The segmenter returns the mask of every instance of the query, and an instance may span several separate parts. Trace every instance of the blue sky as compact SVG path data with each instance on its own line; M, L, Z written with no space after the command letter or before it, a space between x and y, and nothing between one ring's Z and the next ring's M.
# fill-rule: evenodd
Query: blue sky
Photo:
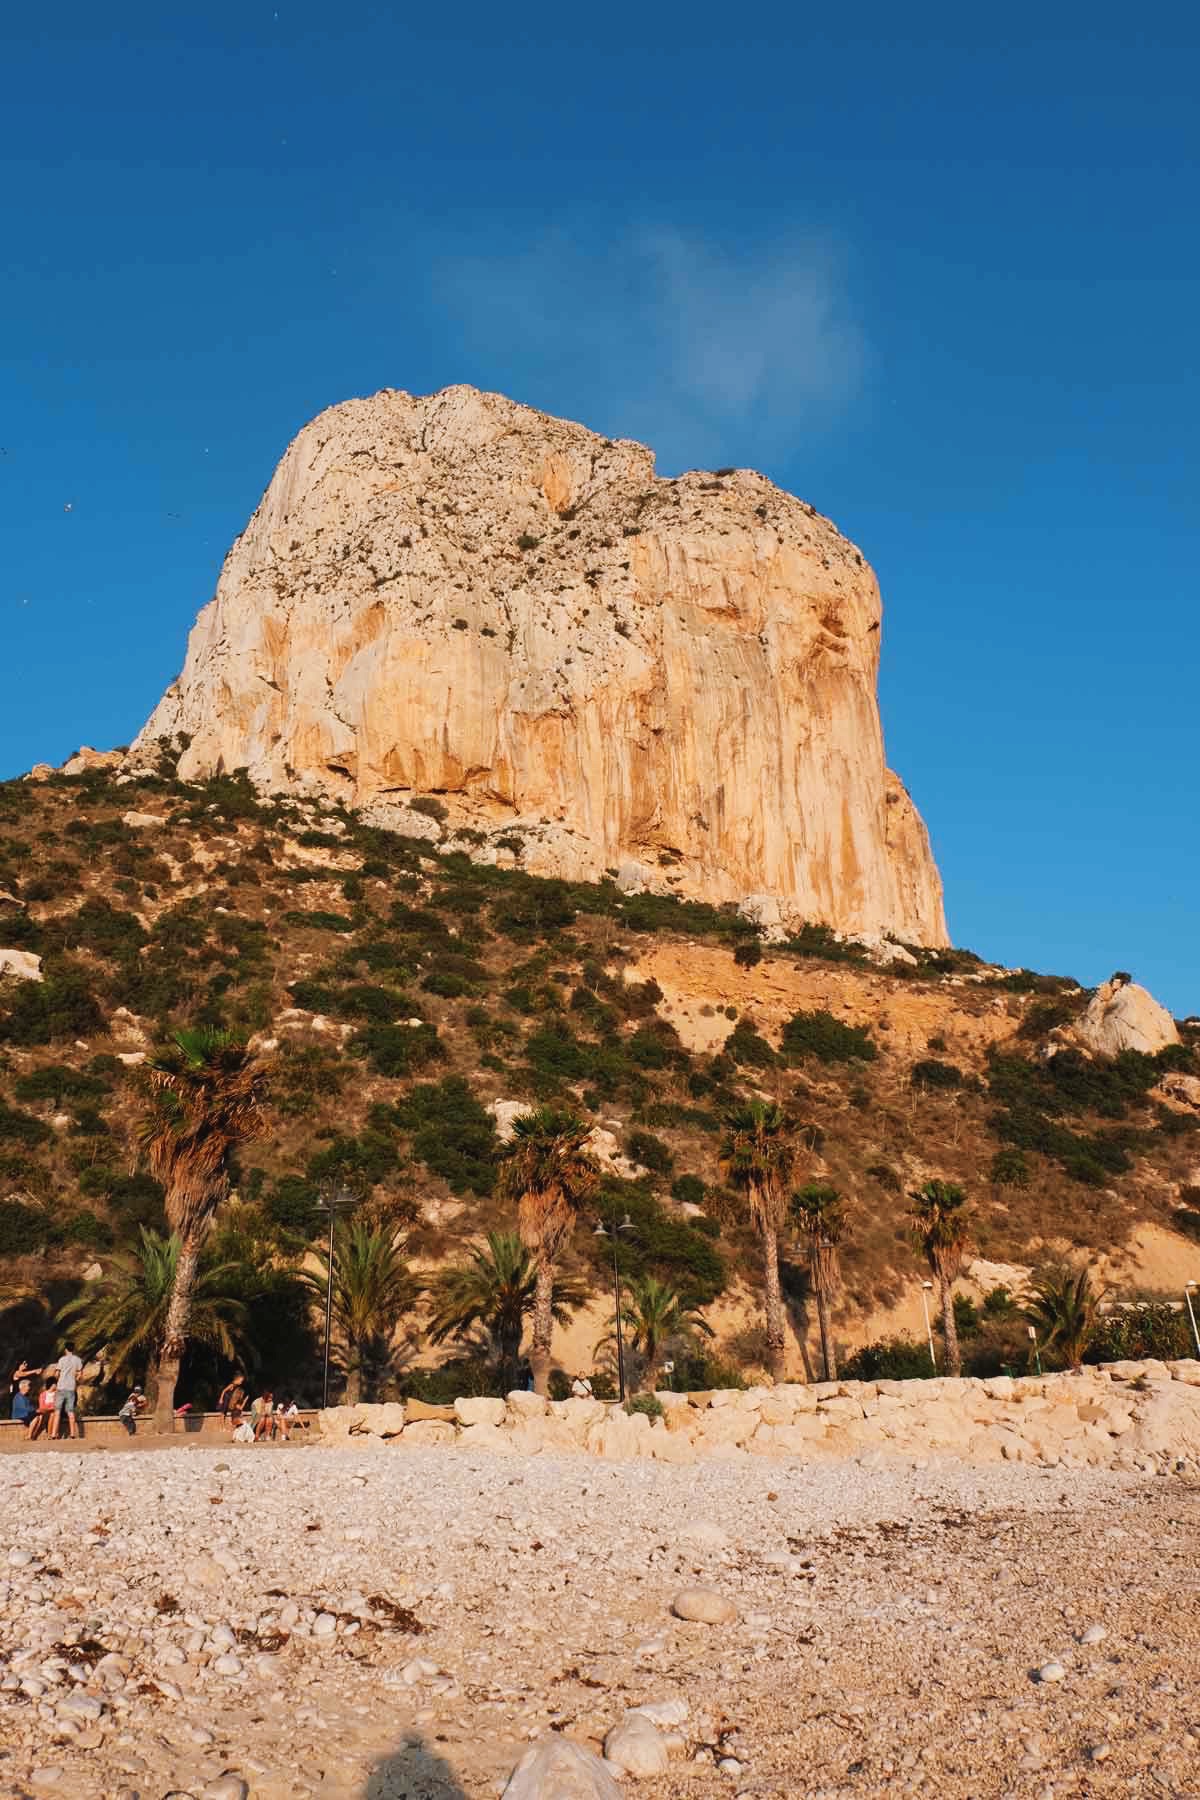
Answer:
M418 8L296 0L107 8L68 1L6 17L0 140L5 198L0 379L0 775L131 737L181 663L186 632L289 438L321 406L387 385L420 392L466 380L656 445L660 469L752 463L833 517L877 567L886 603L882 703L889 753L930 823L955 940L988 956L1094 980L1129 967L1179 1013L1200 1010L1197 577L1199 23L1194 8L889 6L780 6Z

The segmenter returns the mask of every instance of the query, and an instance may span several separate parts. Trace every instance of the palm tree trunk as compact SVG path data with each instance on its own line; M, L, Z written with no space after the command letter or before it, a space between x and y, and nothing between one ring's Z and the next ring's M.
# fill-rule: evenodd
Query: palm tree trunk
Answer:
M200 1249L199 1241L188 1239L182 1242L179 1251L156 1376L157 1390L154 1428L161 1433L169 1433L172 1428L176 1389L182 1357L185 1350Z
M347 1347L347 1364L345 1390L343 1403L347 1405L356 1405L360 1401L362 1389L362 1351L360 1347L350 1342Z
M520 1325L515 1331L504 1329L498 1335L498 1343L501 1389L503 1394L513 1391L516 1386L520 1346Z
M764 1289L768 1367L773 1380L782 1381L785 1377L785 1322L779 1272L777 1232L772 1228L763 1228L764 1265Z
M952 1284L943 1278L940 1285L941 1310L947 1372L953 1376L961 1376L961 1355L954 1312Z
M552 1315L554 1266L547 1258L538 1262L533 1314L533 1326L530 1361L534 1382L534 1391L543 1396L547 1395L550 1370L553 1320Z
M831 1325L828 1290L823 1276L818 1274L814 1282L825 1380L834 1382L837 1378L836 1354Z

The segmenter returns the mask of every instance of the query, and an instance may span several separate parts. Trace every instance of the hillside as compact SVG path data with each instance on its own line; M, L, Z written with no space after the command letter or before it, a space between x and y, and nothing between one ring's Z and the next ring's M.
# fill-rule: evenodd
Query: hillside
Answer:
M848 1347L912 1312L919 1276L901 1221L906 1190L932 1173L963 1182L975 1203L973 1254L991 1264L1026 1266L1073 1249L1108 1259L1129 1290L1200 1272L1200 1114L1175 1076L1200 1070L1197 1020L1159 1057L1038 1056L1047 1034L1079 1015L1087 998L1067 978L992 970L964 951L912 949L885 968L818 927L771 946L734 910L526 876L363 824L337 806L258 797L242 777L186 784L165 755L154 775L101 766L0 787L0 948L40 959L41 980L0 980L0 1282L19 1303L0 1315L0 1352L13 1359L48 1329L45 1307L72 1293L88 1265L133 1242L138 1224L162 1222L157 1189L139 1165L133 1128L143 1054L181 1023L212 1022L252 1036L272 1065L271 1132L246 1152L225 1235L265 1267L293 1264L313 1233L318 1186L344 1180L410 1227L412 1256L424 1267L457 1257L475 1233L506 1223L495 1197L495 1102L562 1099L613 1135L601 1141L620 1159L606 1181L600 1210L634 1218L638 1237L621 1251L628 1272L649 1267L707 1308L723 1332L717 1353L748 1368L758 1361L755 1243L717 1164L721 1117L741 1094L775 1094L799 1126L803 1179L831 1180L853 1199L837 1334ZM567 1340L568 1367L586 1361L608 1302L600 1243L580 1233L572 1256L597 1294L586 1331ZM809 1322L799 1254L787 1283L801 1338ZM280 1321L278 1357L306 1354L302 1327ZM1139 1275L1137 1250L1150 1240L1157 1254Z

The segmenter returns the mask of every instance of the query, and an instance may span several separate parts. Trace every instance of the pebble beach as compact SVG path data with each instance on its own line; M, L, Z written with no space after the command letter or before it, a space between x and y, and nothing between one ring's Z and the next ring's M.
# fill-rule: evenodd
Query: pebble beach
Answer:
M65 1445L5 1460L0 1549L0 1794L94 1800L291 1800L478 1800L503 1793L519 1761L540 1743L578 1744L621 1792L672 1797L1033 1796L1200 1793L1200 1487L1190 1475L967 1464L936 1456L886 1463L742 1460L683 1467L546 1454L524 1459L455 1449L179 1448L78 1452ZM600 1794L603 1786L536 1786L519 1792Z

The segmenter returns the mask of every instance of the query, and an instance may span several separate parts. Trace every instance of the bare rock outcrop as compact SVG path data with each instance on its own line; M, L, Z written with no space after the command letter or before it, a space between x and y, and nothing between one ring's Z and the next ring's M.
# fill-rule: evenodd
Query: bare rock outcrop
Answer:
M331 408L303 429L289 448L192 633L185 668L141 733L134 752L185 733L184 778L244 767L259 787L332 796L410 834L472 832L471 853L492 860L520 849L530 871L593 880L610 871L624 885L720 902L775 898L785 924L809 920L930 945L946 942L940 883L924 827L901 781L885 767L876 691L881 613L877 582L858 550L811 508L750 470L656 478L651 451L464 386L423 398L392 390Z
M1115 1056L1124 1050L1134 1050L1149 1055L1181 1042L1173 1017L1147 990L1119 973L1098 987L1081 1019L1074 1026L1075 1035L1093 1052L1107 1056Z

